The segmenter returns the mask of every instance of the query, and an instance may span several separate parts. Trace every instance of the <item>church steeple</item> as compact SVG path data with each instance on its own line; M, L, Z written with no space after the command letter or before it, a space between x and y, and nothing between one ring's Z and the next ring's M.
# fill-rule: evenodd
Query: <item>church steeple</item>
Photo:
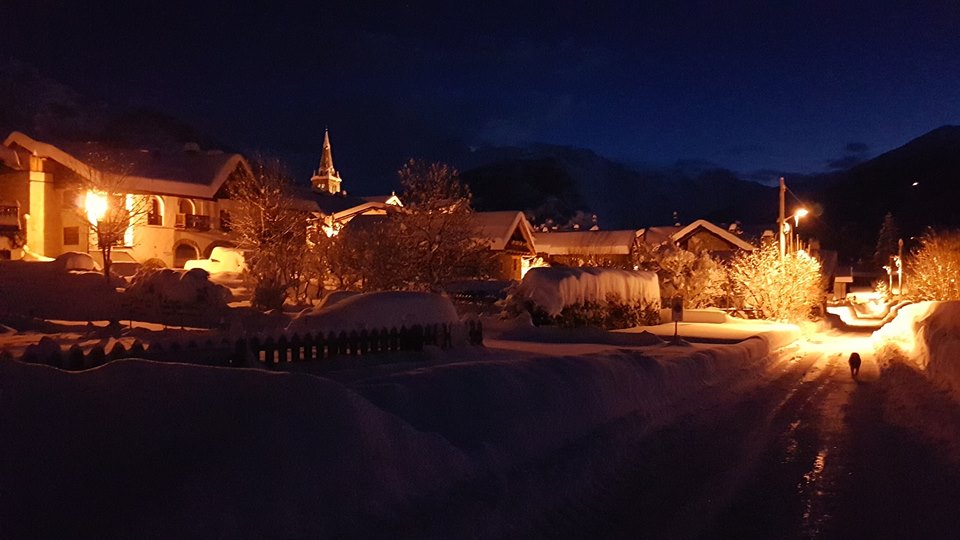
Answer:
M322 152L319 167L314 173L311 182L314 190L336 194L340 192L341 179L333 164L332 152L330 143L328 130L325 130Z

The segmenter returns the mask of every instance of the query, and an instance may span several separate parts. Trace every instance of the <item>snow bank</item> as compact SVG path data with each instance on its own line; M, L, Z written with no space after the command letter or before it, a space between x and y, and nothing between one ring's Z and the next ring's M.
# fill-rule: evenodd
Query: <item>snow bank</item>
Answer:
M413 511L419 498L447 490L470 472L467 456L436 434L419 432L335 382L301 374L281 374L255 370L222 369L134 360L117 362L86 372L69 374L49 367L0 362L0 439L3 443L0 483L11 494L0 507L0 520L6 537L301 537L326 538L367 536L374 520Z
M459 318L450 300L437 294L416 292L395 292L378 292L352 295L335 301L332 305L327 303L297 315L288 327L289 331L303 332L321 330L325 332L335 332L366 329L368 330L418 325L447 324L459 323Z
M72 320L101 320L113 318L118 312L120 295L112 285L107 282L102 274L95 272L76 272L69 269L87 267L89 257L74 256L84 254L66 254L60 258L50 261L0 261L0 312L10 313L32 317Z
M539 267L528 271L514 293L515 297L531 301L551 316L559 316L564 307L591 302L605 302L610 296L616 296L626 302L642 301L646 303L659 305L660 299L659 281L655 272L639 272L602 268Z
M355 296L362 293L354 291L335 291L325 295L321 301L316 307L318 309L328 308L347 298Z
M766 340L772 350L778 349L792 343L801 337L802 331L797 325L763 320L743 319L726 315L726 321L722 324L711 322L680 322L676 326L672 322L654 326L643 326L630 329L616 330L617 333L647 332L665 338L671 338L676 330L679 337L696 341L717 342L737 342L753 337L760 337Z
M17 496L0 506L0 521L7 536L144 537L465 537L476 531L472 513L446 515L448 497L468 498L462 504L476 505L475 497L498 495L496 484L519 468L540 466L585 438L606 437L626 421L642 430L682 414L685 403L711 388L722 394L735 384L760 382L769 351L763 339L751 339L737 345L608 349L595 354L552 357L485 348L459 349L444 355L450 363L417 363L414 367L368 372L351 390L338 383L309 375L126 360L74 374L43 366L0 361L0 438L4 443L0 485ZM452 521L447 534L418 534L417 522ZM523 486L531 491L563 489L548 480ZM413 530L391 528L414 523Z
M613 349L600 353L581 356L518 358L446 364L388 376L359 384L357 390L380 407L406 420L421 431L437 433L495 469L515 466L525 460L547 455L563 446L625 416L636 415L652 418L672 414L677 401L694 395L706 385L719 385L734 380L765 362L768 350L764 340L752 339L736 345L696 348L660 347L653 353L639 350Z
M960 302L921 302L904 306L899 311L895 319L873 334L880 359L888 362L896 358L910 362L934 381L951 389L956 396L960 399Z

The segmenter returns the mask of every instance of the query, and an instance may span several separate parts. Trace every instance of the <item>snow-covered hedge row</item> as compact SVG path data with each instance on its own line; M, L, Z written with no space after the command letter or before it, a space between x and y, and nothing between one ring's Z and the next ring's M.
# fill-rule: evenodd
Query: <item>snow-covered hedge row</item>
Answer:
M642 272L603 268L546 267L531 269L508 300L508 309L529 311L537 324L557 324L563 326L598 326L608 328L623 328L646 324L659 323L660 294L658 278L655 272Z
M903 306L899 311L895 319L874 333L879 359L887 362L898 359L909 362L922 371L931 379L951 389L956 397L960 400L960 302L924 302Z

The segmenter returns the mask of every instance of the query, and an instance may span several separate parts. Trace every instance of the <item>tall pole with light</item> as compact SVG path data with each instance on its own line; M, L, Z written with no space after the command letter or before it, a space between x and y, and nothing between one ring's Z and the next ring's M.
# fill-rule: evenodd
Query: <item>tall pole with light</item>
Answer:
M779 201L778 226L779 249L780 261L783 262L785 251L785 233L784 229L785 225L785 192L786 190L784 177L779 177Z
M896 264L898 279L898 296L902 296L902 292L903 262L902 255L903 247L904 243L902 237L898 241L898 253L897 257Z

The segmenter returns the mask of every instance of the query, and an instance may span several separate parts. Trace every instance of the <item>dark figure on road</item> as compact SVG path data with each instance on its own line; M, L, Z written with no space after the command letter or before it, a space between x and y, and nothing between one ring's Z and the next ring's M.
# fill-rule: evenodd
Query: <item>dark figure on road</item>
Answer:
M849 363L852 377L857 378L861 364L861 357L857 352L853 352L849 358Z

